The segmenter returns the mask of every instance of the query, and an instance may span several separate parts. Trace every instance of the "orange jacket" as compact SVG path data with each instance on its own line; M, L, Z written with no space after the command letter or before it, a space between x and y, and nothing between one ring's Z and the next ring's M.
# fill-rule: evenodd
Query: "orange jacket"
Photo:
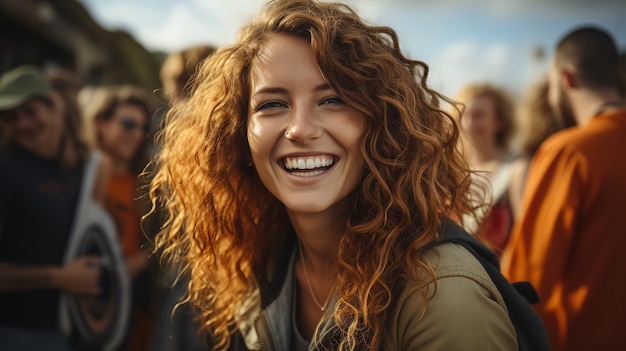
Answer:
M545 142L537 153L531 166L523 201L521 218L515 223L510 240L502 256L502 272L512 281L530 281L536 288L541 300L536 310L545 323L554 351L569 350L615 350L624 348L623 329L626 324L626 300L623 296L626 289L626 111L597 116L584 126L571 128L554 135Z
M135 199L137 196L136 185L137 187L136 176L130 173L115 175L111 176L108 187L106 208L114 219L116 223L118 230L120 242L125 256L128 256L139 251L142 242L141 238L140 215L137 203Z

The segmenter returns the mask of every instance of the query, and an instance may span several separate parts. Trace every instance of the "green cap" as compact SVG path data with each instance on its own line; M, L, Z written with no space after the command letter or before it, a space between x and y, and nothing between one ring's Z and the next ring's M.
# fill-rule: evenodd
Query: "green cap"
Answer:
M51 86L41 71L35 67L31 66L21 66L7 72L0 77L0 111L10 110L17 107L32 98L37 97L43 97L47 96L51 90Z

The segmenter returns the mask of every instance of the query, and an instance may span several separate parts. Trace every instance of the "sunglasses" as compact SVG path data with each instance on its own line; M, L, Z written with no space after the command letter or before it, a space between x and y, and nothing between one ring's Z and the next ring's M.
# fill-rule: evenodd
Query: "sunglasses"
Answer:
M141 129L143 133L147 134L148 133L150 129L148 125L146 124L141 124L137 122L134 120L127 118L123 118L120 120L120 124L124 130L130 132L135 130L136 129Z

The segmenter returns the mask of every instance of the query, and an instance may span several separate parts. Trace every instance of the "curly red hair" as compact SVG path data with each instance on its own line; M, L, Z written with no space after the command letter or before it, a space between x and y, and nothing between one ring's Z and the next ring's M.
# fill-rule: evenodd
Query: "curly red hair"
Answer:
M333 315L341 332L340 350L351 350L360 342L372 349L380 348L384 325L394 294L406 279L415 279L432 270L422 258L425 249L436 241L442 216L453 214L458 218L474 209L468 195L470 182L468 168L457 147L459 132L455 120L439 105L452 102L427 86L428 68L425 63L407 58L401 52L396 34L391 28L368 25L346 5L300 0L278 0L267 5L259 18L243 29L236 44L219 50L204 62L196 78L193 96L171 109L160 140L162 147L155 161L157 170L150 189L154 204L164 206L166 221L156 243L170 260L181 263L190 276L188 300L200 310L203 330L211 333L217 348L226 348L237 323L237 311L243 302L256 288L255 272L263 272L286 244L291 228L284 206L266 190L252 167L246 136L250 91L250 69L259 50L271 35L279 33L306 39L310 42L323 75L344 101L363 113L367 124L361 147L366 167L359 185L351 196L352 206L339 247L338 285L341 293Z

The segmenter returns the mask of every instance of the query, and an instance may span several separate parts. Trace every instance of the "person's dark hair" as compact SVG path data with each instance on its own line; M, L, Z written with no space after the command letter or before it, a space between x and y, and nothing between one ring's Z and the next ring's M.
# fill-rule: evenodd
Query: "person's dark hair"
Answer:
M592 26L585 26L576 29L565 35L557 44L555 55L555 62L558 64L570 64L584 84L594 88L608 88L613 89L620 88L619 73L619 62L618 51L614 40L608 32L598 27Z
M78 85L74 86L70 84L70 77L75 77L67 71L63 71L66 73L52 73L46 72L46 77L54 90L60 94L63 100L64 110L64 121L63 134L59 154L59 161L63 167L73 167L76 163L85 161L89 155L90 149L85 137L84 133L82 112L77 101L77 91ZM78 82L71 82L78 84Z

